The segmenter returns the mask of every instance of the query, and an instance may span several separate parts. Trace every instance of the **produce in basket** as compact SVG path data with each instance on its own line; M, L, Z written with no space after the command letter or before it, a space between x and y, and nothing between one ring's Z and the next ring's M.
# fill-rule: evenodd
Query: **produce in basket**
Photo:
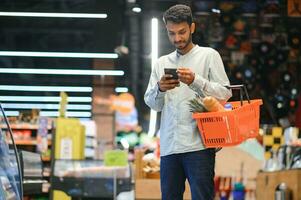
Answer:
M203 98L198 95L195 95L197 96L193 99L189 101L190 111L194 113L211 112L223 111L225 110L222 104L215 98L211 96L207 96Z
M222 104L215 98L211 96L208 96L203 99L203 104L206 109L210 112L213 112L224 111L224 108Z
M195 98L190 100L189 102L190 110L193 113L198 113L207 112L207 110L204 105L203 102L203 98L197 95L196 96Z

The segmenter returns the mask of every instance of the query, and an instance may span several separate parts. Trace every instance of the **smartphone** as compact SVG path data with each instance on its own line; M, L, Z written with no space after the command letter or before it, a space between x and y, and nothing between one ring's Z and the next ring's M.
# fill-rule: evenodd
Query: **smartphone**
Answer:
M177 70L176 68L164 68L164 72L165 74L169 74L173 76L169 78L167 79L176 79L177 81L178 77Z

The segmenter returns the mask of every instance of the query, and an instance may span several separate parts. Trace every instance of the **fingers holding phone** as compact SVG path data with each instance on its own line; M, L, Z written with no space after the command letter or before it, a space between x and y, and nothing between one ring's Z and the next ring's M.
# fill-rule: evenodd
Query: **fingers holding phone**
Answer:
M178 76L180 81L188 85L189 85L194 81L195 75L193 71L191 71L191 69L183 67L179 67L177 70Z
M180 81L178 80L177 69L169 69L166 68L164 69L165 73L161 78L161 80L159 82L159 89L164 92L168 90L174 89L174 88L179 86L180 82Z
M164 73L167 75L171 75L171 76L167 78L169 79L177 79L175 80L179 79L177 71L177 68L164 68Z

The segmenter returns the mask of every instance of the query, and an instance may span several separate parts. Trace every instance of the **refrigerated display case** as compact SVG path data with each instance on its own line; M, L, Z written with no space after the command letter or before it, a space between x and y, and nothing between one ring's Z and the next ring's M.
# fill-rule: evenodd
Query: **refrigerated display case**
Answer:
M30 195L35 195L42 194L43 192L43 184L49 183L44 178L42 174L42 162L41 155L38 153L31 152L23 150L19 152L19 154L23 177L23 194L27 196Z
M20 166L18 161L18 157L16 149L15 145L11 146L12 148L11 150L9 144L10 143L14 144L14 142L12 142L8 141L13 139L12 138L7 136L3 133L1 129L0 130L0 200L21 200L23 191L22 190L22 179L20 171ZM9 129L9 125L4 112L0 104L0 120L5 122Z
M116 199L116 196L122 192L132 191L132 177L131 172L130 165L124 166L104 166L103 161L99 160L55 160L54 167L54 171L51 182L52 189L63 191L74 199L81 198L79 199L88 198L109 198Z

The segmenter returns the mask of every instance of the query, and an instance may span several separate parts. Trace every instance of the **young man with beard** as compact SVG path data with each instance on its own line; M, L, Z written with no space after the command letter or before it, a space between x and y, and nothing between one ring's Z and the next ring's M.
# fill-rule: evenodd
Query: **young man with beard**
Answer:
M231 97L231 92L224 86L229 85L229 81L224 69L223 63L219 54L216 50L208 47L200 47L192 42L192 35L195 31L195 23L193 23L191 10L188 6L182 5L175 5L168 9L164 14L163 18L167 31L170 42L175 46L175 51L158 59L152 71L147 89L144 98L147 105L155 111L161 111L160 138L160 143L161 161L160 168L162 200L182 200L185 187L185 180L187 179L189 183L193 200L210 200L214 198L214 181L215 149L205 149L195 121L192 117L189 106L189 100L194 99L196 93L202 95L209 96L213 96L223 103ZM171 75L166 75L163 68L177 68L178 79L172 79Z

